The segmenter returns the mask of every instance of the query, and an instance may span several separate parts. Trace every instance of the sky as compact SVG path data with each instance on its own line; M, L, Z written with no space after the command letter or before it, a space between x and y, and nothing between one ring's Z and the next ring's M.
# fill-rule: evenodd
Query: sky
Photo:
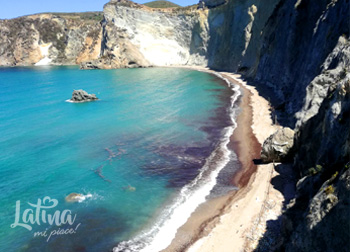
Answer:
M0 19L4 19L13 18L20 16L39 13L46 12L73 12L96 11L102 11L103 5L110 0L16 0L12 2L11 0L0 0ZM198 0L169 0L179 5L184 6L195 4L199 2ZM141 3L149 2L153 0L134 0L134 2Z

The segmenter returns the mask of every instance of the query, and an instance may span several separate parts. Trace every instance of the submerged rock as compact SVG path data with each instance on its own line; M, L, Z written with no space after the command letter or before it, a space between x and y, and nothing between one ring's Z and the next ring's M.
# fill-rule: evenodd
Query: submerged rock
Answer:
M72 193L67 196L66 196L65 200L68 202L80 202L78 203L82 202L88 198L90 198L93 196L90 194L85 195L77 193L76 193Z
M261 154L261 158L264 163L286 161L288 158L289 153L293 145L294 141L294 132L292 129L288 128L281 128L273 134L268 138L265 141L262 148Z
M68 202L77 202L81 201L84 197L84 195L77 193L73 193L69 194L68 196L66 196L65 200Z
M71 98L70 101L75 102L86 102L91 101L98 100L98 99L95 94L88 94L86 91L82 90L74 90Z
M132 186L128 185L128 186L123 187L123 190L132 192L136 191L136 188Z

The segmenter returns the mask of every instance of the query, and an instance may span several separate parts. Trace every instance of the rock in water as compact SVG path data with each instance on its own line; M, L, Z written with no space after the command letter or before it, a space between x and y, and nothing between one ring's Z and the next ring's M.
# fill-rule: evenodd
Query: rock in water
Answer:
M133 192L137 191L136 190L136 188L132 186L128 185L129 186L123 187L123 190Z
M287 161L292 147L294 142L294 132L292 129L288 128L281 128L264 141L264 142L261 153L261 158L264 163L274 162L278 162Z
M82 90L74 90L71 98L70 101L75 102L85 102L98 100L98 99L95 94L88 94L86 91Z
M68 202L77 202L81 203L82 202L88 198L92 198L92 194L83 195L83 194L76 193L72 193L67 196L66 196L65 200Z
M65 199L67 202L77 202L82 201L82 200L84 197L84 195L77 193L73 193L69 194Z

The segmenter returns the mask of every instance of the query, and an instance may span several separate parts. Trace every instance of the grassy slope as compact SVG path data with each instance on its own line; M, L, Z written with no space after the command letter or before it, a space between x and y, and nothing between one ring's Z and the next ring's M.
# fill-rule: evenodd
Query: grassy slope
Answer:
M58 13L53 12L48 14L51 14L63 17L68 17L72 18L76 17L81 19L84 20L101 21L103 18L103 12L81 12L75 13L77 12L69 13L59 13Z
M153 8L169 8L180 7L180 6L171 2L167 1L153 1L151 2L146 3L143 5Z

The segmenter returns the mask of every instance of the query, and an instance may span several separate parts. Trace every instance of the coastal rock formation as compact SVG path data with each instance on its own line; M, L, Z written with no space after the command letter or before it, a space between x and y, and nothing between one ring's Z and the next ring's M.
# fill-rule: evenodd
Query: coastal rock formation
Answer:
M28 16L7 20L0 20L0 65L5 66L45 65L73 65L81 63L83 61L95 59L99 57L102 34L99 22L102 17L102 13L83 13L81 14L40 14Z
M254 0L246 1L219 1L208 0L204 3L211 9L198 9L194 6L184 8L154 9L125 0L112 0L104 6L104 19L102 23L103 36L100 59L81 64L81 68L115 68L182 65L191 65L208 66L212 68L233 71L252 68L251 72L257 67L259 52L263 42L261 34L267 21L271 16L279 0L269 0L263 3Z
M82 90L74 90L72 96L73 97L69 100L72 102L86 102L98 100L98 99L95 94L88 94L86 91Z
M254 76L255 80L272 89L277 97L275 104L281 112L283 118L290 127L294 128L296 121L295 113L299 112L303 106L306 93L307 87L316 76L327 66L326 59L336 46L341 36L349 37L349 27L348 23L349 1L331 1L323 0L318 2L317 6L311 1L304 0L302 1L288 1L280 2L266 24L263 35L263 42L260 52L259 61ZM286 41L286 43L281 43L281 41Z
M302 109L296 116L298 120L296 124L297 135L295 147L298 151L296 157L297 162L296 165L301 172L315 164L327 164L331 166L350 161L350 61L350 40L340 36L337 46L327 58L323 66L323 71L311 82L306 91L305 103Z
M292 204L288 205L283 217L283 238L281 249L287 251L337 251L349 246L350 236L350 224L348 220L350 211L349 201L350 197L350 110L350 41L341 36L336 47L326 60L323 72L314 79L308 87L304 107L297 116L298 120L296 129L294 167L300 176L297 186L297 195Z
M294 140L294 131L289 128L281 128L273 134L268 138L265 141L262 148L261 154L261 158L264 163L275 162L280 162L287 161L290 156L291 156L290 151L293 146Z
M104 20L102 23L103 34L102 47L100 58L87 64L82 64L80 68L113 68L136 67L161 66L176 65L206 65L207 61L205 57L208 37L207 30L208 29L206 12L197 12L195 7L189 8L174 8L162 10L154 9L125 0L112 0L104 6Z

